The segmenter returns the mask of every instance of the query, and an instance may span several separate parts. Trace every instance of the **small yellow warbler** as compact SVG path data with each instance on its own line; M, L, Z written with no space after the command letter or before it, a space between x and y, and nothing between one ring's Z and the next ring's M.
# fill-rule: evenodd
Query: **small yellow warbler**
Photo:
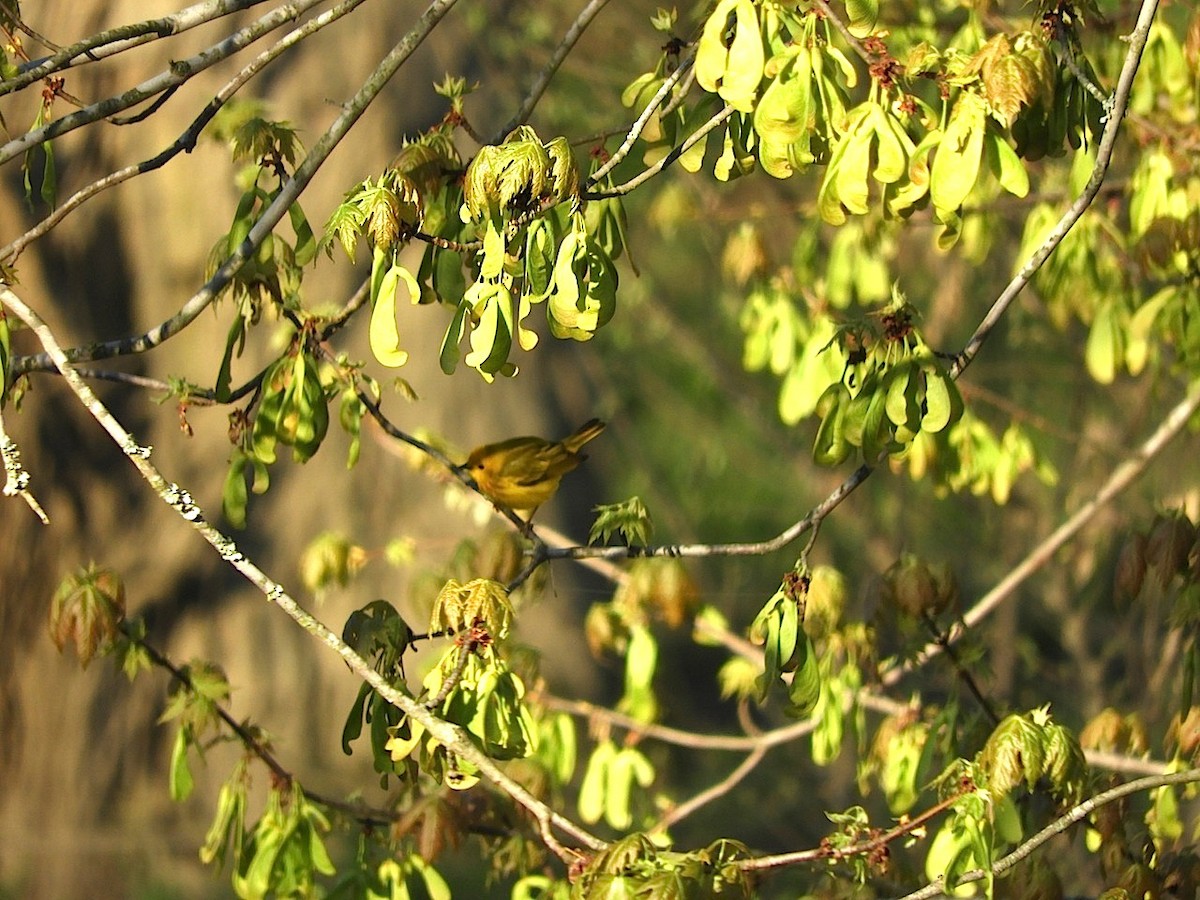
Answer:
M563 475L577 467L586 457L579 452L583 445L599 435L606 425L598 419L592 419L563 440L555 442L531 436L517 437L475 448L461 468L473 477L481 492L496 503L514 510L534 510L552 497L557 490Z

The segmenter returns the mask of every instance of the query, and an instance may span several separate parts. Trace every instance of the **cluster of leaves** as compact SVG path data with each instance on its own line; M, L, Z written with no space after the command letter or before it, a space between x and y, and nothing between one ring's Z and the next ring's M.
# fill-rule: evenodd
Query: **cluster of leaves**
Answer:
M998 724L979 753L969 763L951 766L941 778L951 791L958 792L950 815L931 841L924 868L929 879L942 878L947 891L953 889L963 874L976 869L983 869L985 886L991 896L993 885L991 865L1003 852L1021 841L1025 833L1014 792L1023 787L1028 793L1043 788L1056 800L1068 806L1079 802L1087 784L1087 765L1078 740L1067 729L1053 721L1046 710L1040 709L1023 714L1010 714Z
M746 874L737 863L748 855L748 849L736 841L720 840L701 850L686 854L662 851L645 835L634 834L615 842L595 856L575 881L569 896L586 900L619 897L690 898L731 897L750 897L752 887Z
M608 198L587 206L580 197L578 167L568 142L562 137L543 143L530 126L520 126L500 144L483 146L465 170L447 132L436 130L407 145L387 172L352 189L329 219L326 241L338 240L352 259L360 235L365 232L373 245L371 347L382 364L397 367L406 362L396 317L399 288L404 287L412 303L440 301L456 308L440 352L441 367L450 374L458 364L464 339L471 347L463 359L487 380L518 371L510 356L515 345L526 351L534 349L539 337L523 323L535 304L545 302L549 328L554 337L587 340L610 319L614 311L617 277L614 261L624 250L624 217L619 200ZM428 242L416 274L399 262L398 253L417 234Z
M130 680L150 665L149 659L141 642L145 632L145 624L141 619L130 620L126 618L126 599L124 582L114 570L93 563L65 577L54 594L50 608L49 625L51 639L61 653L68 643L74 644L81 666L85 668L96 656L113 656Z
M268 467L277 461L277 448L281 444L292 448L292 457L297 462L305 462L317 452L329 430L329 401L340 392L343 396L342 423L357 442L361 405L355 393L351 370L324 363L318 358L313 331L307 328L297 334L283 355L268 365L258 381L257 390L245 409L236 409L230 416L230 433L234 443L222 497L225 517L236 527L245 527L249 490L261 494L269 490L270 478ZM357 454L357 444L351 447L351 461Z
M255 104L230 104L219 113L213 124L213 136L228 143L234 164L244 165L236 179L242 191L229 230L214 243L209 258L209 277L242 247L255 223L281 193L295 165L301 147L294 128L289 123L264 119ZM218 392L229 385L229 363L235 351L240 355L248 327L257 324L266 305L276 309L299 310L303 268L315 260L318 248L314 234L300 205L293 202L288 211L294 239L290 241L277 234L268 235L244 264L234 273L224 292L233 301L238 314L231 327L218 380Z
M232 884L237 897L249 900L278 896L295 896L313 893L317 875L334 875L336 869L326 849L322 835L329 831L330 823L324 812L308 800L297 782L293 782L290 788L271 786L263 813L251 829L247 830L245 822L247 779L240 765L219 792L217 813L201 850L201 859L221 865L231 849Z
M818 11L783 3L721 0L707 18L696 54L696 80L703 89L716 94L736 111L726 127L715 174L722 179L747 172L757 164L774 177L785 178L819 164L825 167L817 203L822 219L834 225L878 209L884 216L903 217L928 203L942 226L941 246L953 245L962 229L961 210L971 193L1002 188L1019 197L1028 192L1028 177L1020 160L1060 154L1079 145L1083 134L1098 132L1100 105L1073 73L1054 64L1053 46L1067 27L1053 12L1032 30L988 38L975 17L942 48L932 46L921 29L868 40L871 78L866 97L856 105L850 98L860 79L852 62L831 42L830 25ZM878 9L872 4L851 4L851 29L863 36L871 34ZM1085 59L1075 70L1086 78L1092 75Z
M1195 210L1195 198L1200 190L1200 167L1161 145L1142 154L1129 180L1128 228L1117 218L1118 212L1101 207L1091 210L1040 269L1034 281L1061 325L1075 317L1089 326L1084 356L1088 372L1098 383L1111 384L1122 371L1135 375L1172 366L1191 376L1200 370L1200 327L1191 311L1200 297L1200 217ZM1027 218L1022 243L1023 254L1045 237L1056 215L1048 204L1038 204ZM1072 188L1080 186L1088 175L1087 155L1081 153L1070 173ZM1170 348L1174 353L1163 359L1162 348Z
M897 294L891 305L879 313L879 325L869 321L841 327L830 344L845 362L840 379L827 386L816 402L815 413L821 418L813 453L817 463L836 466L857 449L865 463L872 464L883 454L896 455L904 453L920 434L938 434L962 416L962 400L951 376L914 328L915 311Z
M841 573L829 566L801 567L786 574L781 585L755 617L749 631L751 639L763 646L763 666L757 672L743 661L727 663L720 674L724 694L754 699L762 705L777 689L785 694L784 713L795 718L809 718L814 724L810 753L816 765L828 765L840 755L847 727L862 733L861 711L855 700L862 683L862 669L870 654L870 632L863 624L843 621L847 587Z
M490 757L497 759L525 758L532 753L536 742L536 725L525 701L525 683L499 652L497 643L507 638L513 609L503 585L488 579L477 579L463 584L451 579L441 590L434 605L430 634L454 636L452 643L424 678L421 700L444 719L464 727ZM387 703L368 685L363 685L343 729L343 749L349 754L351 743L359 737L364 723L369 724L375 768L386 778L390 773L412 782L420 771L452 789L463 790L479 782L476 769L427 732L424 725ZM403 657L416 638L392 606L380 599L350 616L344 635L349 644L373 662L377 670L403 691Z
M880 453L889 453L894 468L906 468L914 480L929 478L938 489L988 494L999 504L1007 502L1017 477L1031 471L1044 483L1053 484L1058 475L1019 422L1010 422L1001 434L965 405L941 361L924 342L915 326L915 310L897 296L882 310L841 326L829 311L798 304L791 279L772 276L755 281L741 310L740 323L745 335L742 363L748 371L767 370L781 379L778 407L782 420L792 425L815 413L822 417L813 457L826 464L842 462L855 450L863 461L874 462ZM828 257L823 291L833 307L846 308L852 296L873 296L887 289L886 267L879 267L879 257L865 253L861 227L850 222L840 230ZM811 233L798 240L796 257L815 256ZM756 239L744 236L729 244L741 254ZM858 282L853 289L841 284L842 275Z

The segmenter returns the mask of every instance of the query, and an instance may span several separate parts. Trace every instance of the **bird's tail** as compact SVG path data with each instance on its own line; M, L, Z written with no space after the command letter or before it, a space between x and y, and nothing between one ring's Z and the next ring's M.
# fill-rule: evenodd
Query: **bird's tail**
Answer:
M605 429L605 423L598 419L591 419L569 436L565 438L561 442L566 449L572 453L577 453L585 444L599 435Z

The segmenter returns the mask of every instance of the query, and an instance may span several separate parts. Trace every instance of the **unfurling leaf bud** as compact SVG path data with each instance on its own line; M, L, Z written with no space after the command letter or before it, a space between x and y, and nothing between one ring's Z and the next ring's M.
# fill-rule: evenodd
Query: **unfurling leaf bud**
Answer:
M535 213L578 194L578 174L573 154L565 138L559 137L544 146L531 126L522 126L511 132L502 144L482 147L468 168L464 179L462 216L465 221L481 222L487 220L518 218Z
M1160 585L1165 588L1175 574L1184 571L1191 548L1196 539L1196 530L1186 515L1179 514L1160 518L1151 531L1146 550L1146 563L1155 568Z
M1119 555L1114 576L1114 593L1118 599L1131 600L1137 597L1141 590L1147 569L1147 552L1148 542L1145 535L1134 533L1127 539Z
M812 572L807 591L803 625L804 629L811 638L816 640L826 636L837 629L845 606L846 594L845 579L839 571L829 566L817 566Z
M301 579L306 589L315 594L319 595L332 585L346 586L366 562L367 554L363 548L352 543L344 536L333 532L323 532L302 551L299 563Z
M125 588L122 580L113 570L91 565L64 579L55 594L51 605L49 622L51 638L61 653L68 642L74 643L82 667L86 667L96 655L106 653L111 649L125 615Z
M936 616L958 601L958 590L956 581L948 565L943 563L931 565L911 554L904 554L883 576L883 595L886 601L905 613L918 618L927 615Z
M987 789L996 797L1006 794L1023 783L1031 790L1042 774L1045 758L1045 750L1042 729L1025 715L1013 714L1006 717L994 730L979 755L977 763L980 773L985 777Z
M578 196L579 176L573 153L566 138L560 135L546 144L545 149L550 160L551 197L556 203Z

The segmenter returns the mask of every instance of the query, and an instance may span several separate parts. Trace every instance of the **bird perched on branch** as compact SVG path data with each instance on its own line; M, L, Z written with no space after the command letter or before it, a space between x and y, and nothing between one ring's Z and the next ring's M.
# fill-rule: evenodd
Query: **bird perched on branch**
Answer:
M534 511L554 495L564 475L577 467L586 457L578 451L587 443L599 435L606 425L598 419L592 419L567 437L557 442L531 436L517 437L475 448L460 469L472 477L482 493L497 504L518 511L528 511L527 519L531 518Z

